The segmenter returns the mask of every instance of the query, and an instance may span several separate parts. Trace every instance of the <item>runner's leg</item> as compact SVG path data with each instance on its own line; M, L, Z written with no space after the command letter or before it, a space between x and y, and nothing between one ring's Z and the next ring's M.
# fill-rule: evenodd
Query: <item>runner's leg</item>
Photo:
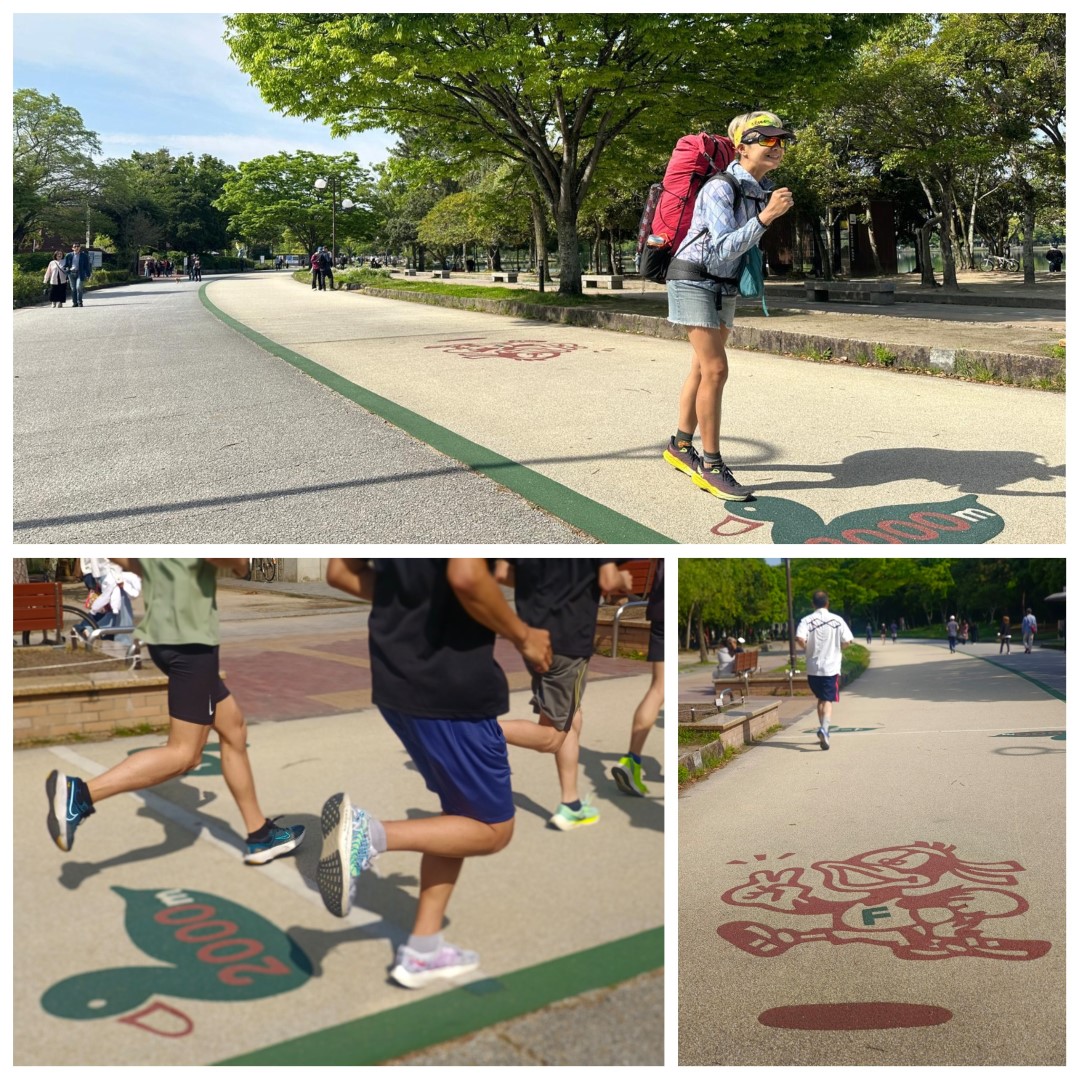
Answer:
M242 816L247 834L253 834L263 827L266 819L259 806L255 790L253 775L247 750L247 729L245 717L232 694L217 703L213 728L218 733L223 776Z
M99 776L86 782L94 803L117 794L152 787L184 774L198 765L211 727L171 717L167 744L162 747L154 747L131 755Z

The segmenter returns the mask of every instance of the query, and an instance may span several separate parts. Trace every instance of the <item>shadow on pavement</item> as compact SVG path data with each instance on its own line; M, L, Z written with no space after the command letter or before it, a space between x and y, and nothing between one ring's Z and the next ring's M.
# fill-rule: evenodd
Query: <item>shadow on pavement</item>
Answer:
M770 472L824 473L829 477L820 481L783 481L756 484L758 490L811 490L817 488L862 488L868 485L925 479L968 494L995 494L1019 496L1050 495L1065 498L1064 490L1057 492L1008 491L1003 489L1016 483L1033 481L1048 482L1065 476L1065 465L1048 466L1042 458L1030 453L1011 451L956 451L927 447L859 451L834 465L770 465ZM993 477L993 482L987 485L987 477Z

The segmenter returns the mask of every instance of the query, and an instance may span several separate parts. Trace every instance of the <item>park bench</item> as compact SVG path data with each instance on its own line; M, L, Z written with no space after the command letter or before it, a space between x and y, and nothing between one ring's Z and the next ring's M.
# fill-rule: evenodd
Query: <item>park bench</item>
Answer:
M582 279L582 283L583 287L618 289L623 289L623 276L617 275L583 274Z
M834 281L808 280L804 283L807 299L816 302L847 302L877 304L891 304L895 302L895 282L875 279L864 280Z
M758 670L758 662L759 650L737 652L734 657L733 674L743 680L745 693L749 694L749 686L750 676Z
M58 582L30 582L13 584L14 633L21 633L23 644L28 645L31 632L40 630L43 634L43 644L49 644L49 631L55 631L57 643L62 639L64 618L62 588Z
M519 274L515 271L502 271L500 272L493 272L491 276L493 282L517 283Z
M401 271L404 276L417 276L417 270L414 268L407 268Z
M433 270L431 273L431 277L433 278L450 279L450 270Z

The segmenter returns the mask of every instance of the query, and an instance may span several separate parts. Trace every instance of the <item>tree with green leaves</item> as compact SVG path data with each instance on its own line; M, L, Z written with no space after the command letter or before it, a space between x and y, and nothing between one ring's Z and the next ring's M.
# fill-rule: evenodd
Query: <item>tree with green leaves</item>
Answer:
M86 207L94 187L94 154L101 153L97 134L85 128L81 115L74 107L64 105L56 95L43 95L32 88L13 92L13 243L16 251L36 232L43 229L56 233L70 231L76 221L85 222Z
M238 171L226 177L221 194L213 204L229 216L229 231L253 244L278 245L287 231L303 243L305 251L313 251L321 244L329 244L332 224L331 188L321 194L314 186L316 178L338 177L338 199L350 198L356 205L351 210L336 213L336 231L339 244L357 243L373 235L374 221L370 206L372 182L371 174L360 165L357 156L351 152L333 156L298 151L290 153L282 152L241 163Z
M850 61L855 47L888 16L837 14L668 14L366 13L362 14L244 13L226 18L226 39L233 57L272 107L306 119L327 121L336 136L378 127L398 131L423 123L445 151L464 159L496 155L517 161L529 170L556 223L560 258L560 293L581 293L577 216L604 154L616 139L635 128L663 132L665 148L708 111L714 130L734 114L765 103L777 108L799 96L809 101ZM761 63L739 63L737 77L718 81L717 69L735 53L760 57Z

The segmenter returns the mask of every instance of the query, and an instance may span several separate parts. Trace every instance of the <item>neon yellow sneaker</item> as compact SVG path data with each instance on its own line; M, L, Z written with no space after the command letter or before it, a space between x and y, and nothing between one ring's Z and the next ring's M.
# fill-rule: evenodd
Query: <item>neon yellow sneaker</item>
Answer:
M566 831L597 823L600 819L597 809L586 802L582 801L581 810L575 811L565 804L560 804L557 810L549 820L548 824L553 827L562 831Z
M620 790L629 795L644 797L649 793L648 787L644 784L642 766L629 755L624 755L611 770L612 776Z

